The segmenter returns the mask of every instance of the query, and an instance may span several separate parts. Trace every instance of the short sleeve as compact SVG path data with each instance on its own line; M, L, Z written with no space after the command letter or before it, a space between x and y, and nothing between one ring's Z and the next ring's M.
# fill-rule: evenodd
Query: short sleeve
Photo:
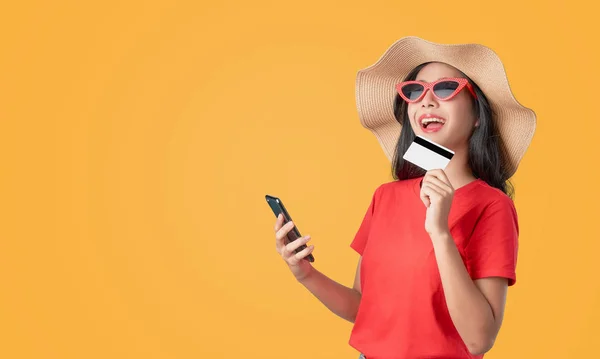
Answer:
M377 197L380 186L375 191L373 195L369 206L350 246L357 252L362 256L368 240L371 224L372 219L374 214Z
M517 212L511 197L502 197L485 208L475 226L466 249L467 265L472 280L488 277L503 277L508 279L508 285L513 286L516 281L516 268L518 248L518 233L519 233Z

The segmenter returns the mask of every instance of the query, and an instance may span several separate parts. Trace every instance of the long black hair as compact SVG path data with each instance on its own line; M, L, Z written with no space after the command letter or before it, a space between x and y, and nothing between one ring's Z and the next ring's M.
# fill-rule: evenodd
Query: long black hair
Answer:
M512 199L514 195L514 188L510 181L506 171L503 144L494 122L495 115L486 97L478 86L467 76L463 75L473 87L477 98L473 100L474 111L479 121L479 126L475 128L469 140L468 151L468 163L473 175L477 178L481 179L491 186L499 189ZM408 113L408 105L397 93L394 102L394 114L397 120L401 125L401 132L398 139L392 163L392 175L395 180L409 179L424 176L426 171L402 158L404 154L416 136L410 124ZM431 62L427 62L416 67L405 77L404 81L415 80L420 70Z

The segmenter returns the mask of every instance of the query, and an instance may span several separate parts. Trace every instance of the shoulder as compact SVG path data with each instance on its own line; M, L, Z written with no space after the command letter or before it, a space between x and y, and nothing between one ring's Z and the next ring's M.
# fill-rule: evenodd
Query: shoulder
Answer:
M415 185L419 178L413 178L415 179L397 180L385 182L376 187L375 194L381 196L385 196L393 194L398 194L412 190L413 190Z
M488 216L499 213L502 213L514 216L516 218L517 214L514 202L509 196L499 189L492 186L480 179L478 185L473 192L473 196L478 199L479 203L480 212L482 216Z
M372 199L374 206L380 209L395 206L400 202L407 203L414 197L418 197L418 189L415 189L418 179L408 179L406 180L397 180L381 183L375 188Z

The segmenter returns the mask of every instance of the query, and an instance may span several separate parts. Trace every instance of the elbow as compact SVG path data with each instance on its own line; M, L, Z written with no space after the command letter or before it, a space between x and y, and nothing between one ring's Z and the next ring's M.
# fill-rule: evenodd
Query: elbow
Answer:
M478 355L482 355L488 352L493 347L494 343L494 338L488 338L482 338L476 341L471 342L467 343L466 344L468 350L471 354L476 356Z
M357 312L355 311L351 313L350 313L348 317L344 318L349 322L354 324L356 320Z
M355 323L358 312L357 308L356 310L352 310L348 318L346 318L348 321L354 324Z
M352 323L355 323L359 308L362 297L362 293L360 291L354 290L355 297L354 305L351 306L350 314L347 320Z

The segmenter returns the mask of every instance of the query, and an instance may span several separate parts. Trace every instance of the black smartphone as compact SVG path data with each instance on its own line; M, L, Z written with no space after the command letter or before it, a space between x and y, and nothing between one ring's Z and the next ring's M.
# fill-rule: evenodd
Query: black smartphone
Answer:
M282 201L277 197L266 195L266 200L269 205L277 218L280 213L282 213L284 218L283 224L285 224L292 220ZM295 223L294 222L294 227L287 233L288 243L289 243L301 237L302 237ZM303 258L306 259L310 262L314 262L315 261L314 257L311 252L310 254ZM306 244L303 244L294 251L297 253L301 251L306 248L307 248Z

